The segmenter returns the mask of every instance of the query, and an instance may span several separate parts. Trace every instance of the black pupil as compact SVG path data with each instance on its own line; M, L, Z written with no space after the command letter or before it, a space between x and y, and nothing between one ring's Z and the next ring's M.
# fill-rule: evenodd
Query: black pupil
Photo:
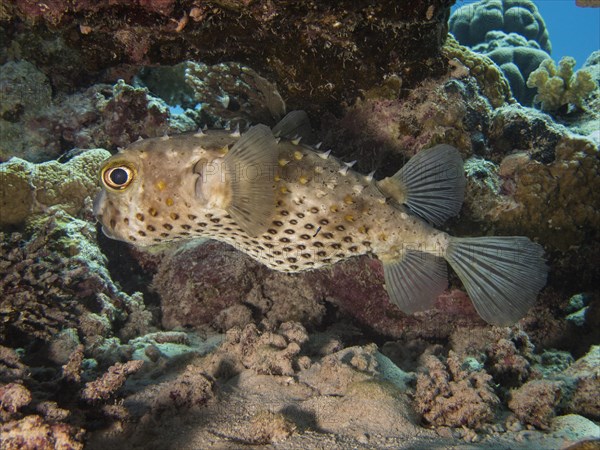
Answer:
M110 180L116 185L121 185L125 184L128 180L128 174L126 170L119 168L115 168L117 169L112 170L109 176Z

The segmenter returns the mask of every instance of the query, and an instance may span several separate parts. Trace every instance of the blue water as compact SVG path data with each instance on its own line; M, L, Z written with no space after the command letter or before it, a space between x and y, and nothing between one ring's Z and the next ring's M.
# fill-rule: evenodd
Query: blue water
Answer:
M573 56L577 62L577 68L581 66L592 52L600 49L600 8L585 8L577 7L574 0L539 0L534 2L538 8L548 28L552 45L552 57L556 62L565 56ZM451 10L453 11L459 7L471 2L458 0Z

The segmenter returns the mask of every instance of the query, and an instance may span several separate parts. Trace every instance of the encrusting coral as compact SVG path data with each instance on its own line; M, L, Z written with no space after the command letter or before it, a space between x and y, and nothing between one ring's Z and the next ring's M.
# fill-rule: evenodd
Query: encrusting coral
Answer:
M545 111L555 111L567 106L572 105L582 109L584 99L590 95L598 86L590 72L586 70L573 71L576 63L575 59L571 57L565 57L560 60L557 68L553 60L544 60L537 69L530 74L526 85L531 88L536 87L538 92L534 99L534 104L540 104L541 109Z

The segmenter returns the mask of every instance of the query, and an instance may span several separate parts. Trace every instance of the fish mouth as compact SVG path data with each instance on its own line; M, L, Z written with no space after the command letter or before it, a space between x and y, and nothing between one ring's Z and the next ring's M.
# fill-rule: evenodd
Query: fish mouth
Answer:
M102 219L103 215L102 215L104 203L106 196L104 189L98 193L93 202L93 213L96 219L102 226L101 228L104 235L112 239L118 239L104 224Z
M101 228L104 235L110 239L121 240L121 239L117 237L113 234L103 225Z
M97 195L94 200L93 203L93 213L95 217L96 217L98 221L101 221L101 211L104 204L104 202L106 198L106 192L102 189Z

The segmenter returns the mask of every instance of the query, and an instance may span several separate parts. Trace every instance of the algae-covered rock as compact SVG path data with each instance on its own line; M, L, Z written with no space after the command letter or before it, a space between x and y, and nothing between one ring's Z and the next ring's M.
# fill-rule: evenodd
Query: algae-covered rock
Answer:
M111 155L108 151L101 149L94 149L81 153L65 163L54 161L36 164L17 158L13 158L0 166L0 226L15 225L22 224L29 215L40 213L52 206L57 206L69 214L74 215L80 214L84 205L84 200L88 197L93 198L99 188L97 180L99 170L102 162Z

